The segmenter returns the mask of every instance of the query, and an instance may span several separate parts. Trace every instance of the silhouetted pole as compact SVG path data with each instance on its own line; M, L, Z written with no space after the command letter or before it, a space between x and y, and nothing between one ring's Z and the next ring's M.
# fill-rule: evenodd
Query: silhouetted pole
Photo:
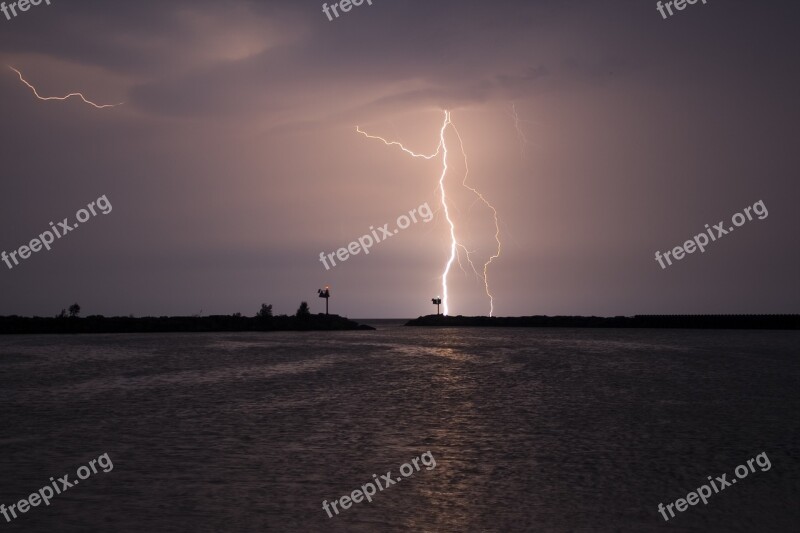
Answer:
M328 312L328 304L330 296L330 290L329 286L327 286L323 289L318 289L318 294L320 298L325 298L326 302L326 317L329 313Z
M437 305L437 316L440 315L439 308L440 305L442 301L440 297L436 296L438 297L432 299L432 303L436 305Z

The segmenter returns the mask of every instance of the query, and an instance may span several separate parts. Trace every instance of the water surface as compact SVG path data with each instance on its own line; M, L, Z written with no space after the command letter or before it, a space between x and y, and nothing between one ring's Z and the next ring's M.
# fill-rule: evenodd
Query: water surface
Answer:
M376 332L82 335L0 337L0 390L2 466L0 501L8 506L50 482L107 452L115 469L95 475L8 524L0 515L0 525L7 531L445 531L798 531L800 486L798 332L737 331L523 329L426 329L381 325ZM773 468L755 473L665 523L656 506L683 497L712 477L726 472L765 451ZM430 450L437 463L331 518L322 510L322 500L335 500L388 471L397 477L399 466Z

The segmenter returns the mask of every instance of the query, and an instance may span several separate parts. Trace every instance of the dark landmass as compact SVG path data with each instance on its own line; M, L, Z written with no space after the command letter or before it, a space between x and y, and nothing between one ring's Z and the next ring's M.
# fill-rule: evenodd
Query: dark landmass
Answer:
M583 328L670 328L693 329L769 329L792 330L800 329L800 315L646 315L606 317L560 316L494 317L476 317L429 315L410 320L404 325L409 326L483 327L560 327Z
M248 317L232 315L215 315L204 317L107 317L96 315L84 318L63 316L54 318L42 317L24 317L14 316L0 317L0 334L59 334L82 333L155 333L178 332L229 332L252 331L318 331L341 330L375 330L373 328L337 315L310 314L305 316L292 316Z

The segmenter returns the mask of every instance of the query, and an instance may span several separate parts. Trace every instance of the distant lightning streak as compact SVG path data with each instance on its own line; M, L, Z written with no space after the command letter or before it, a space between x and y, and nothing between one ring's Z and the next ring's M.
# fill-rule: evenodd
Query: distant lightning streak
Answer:
M98 109L102 109L122 105L122 103L114 104L97 104L85 98L83 94L79 93L71 93L62 97L44 97L39 94L35 87L25 80L21 72L15 68L9 65L8 67L15 72L16 72L19 77L20 81L30 88L37 98L44 101L53 100L57 100L62 101L72 97L78 97L86 103Z
M470 256L471 252L457 240L455 224L450 215L450 208L446 194L445 181L450 167L448 159L449 153L446 141L446 134L448 127L452 126L459 140L461 150L464 157L466 172L462 185L477 195L480 200L491 209L494 215L496 231L495 235L498 245L496 253L484 264L483 277L486 293L490 300L490 317L493 312L493 296L489 290L488 275L488 268L492 261L500 256L499 223L496 210L483 196L480 192L466 183L469 170L466 166L466 155L460 134L451 120L451 113L445 109L443 122L440 131L439 143L435 152L431 155L420 154L407 148L401 143L368 134L356 126L357 132L370 139L378 140L389 146L396 146L413 157L430 160L442 154L442 172L438 182L437 191L440 191L442 210L449 226L450 242L450 252L441 277L442 281L442 299L443 311L445 315L449 315L449 292L447 280L453 264L456 260L463 271L458 250L463 250L470 265L478 278L481 278Z
M521 151L524 156L526 146L530 143L529 142L521 127L521 120L517 112L515 104L512 104L512 116L514 121L514 125L520 142Z

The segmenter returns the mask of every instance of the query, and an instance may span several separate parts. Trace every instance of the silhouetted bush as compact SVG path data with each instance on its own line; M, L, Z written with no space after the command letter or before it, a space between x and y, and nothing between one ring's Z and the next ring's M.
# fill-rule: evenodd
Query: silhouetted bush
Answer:
M296 317L301 318L305 318L310 317L311 313L308 305L307 302L303 301L298 309L296 315Z
M262 319L269 319L273 317L272 305L262 304L260 309L256 315L257 318Z

